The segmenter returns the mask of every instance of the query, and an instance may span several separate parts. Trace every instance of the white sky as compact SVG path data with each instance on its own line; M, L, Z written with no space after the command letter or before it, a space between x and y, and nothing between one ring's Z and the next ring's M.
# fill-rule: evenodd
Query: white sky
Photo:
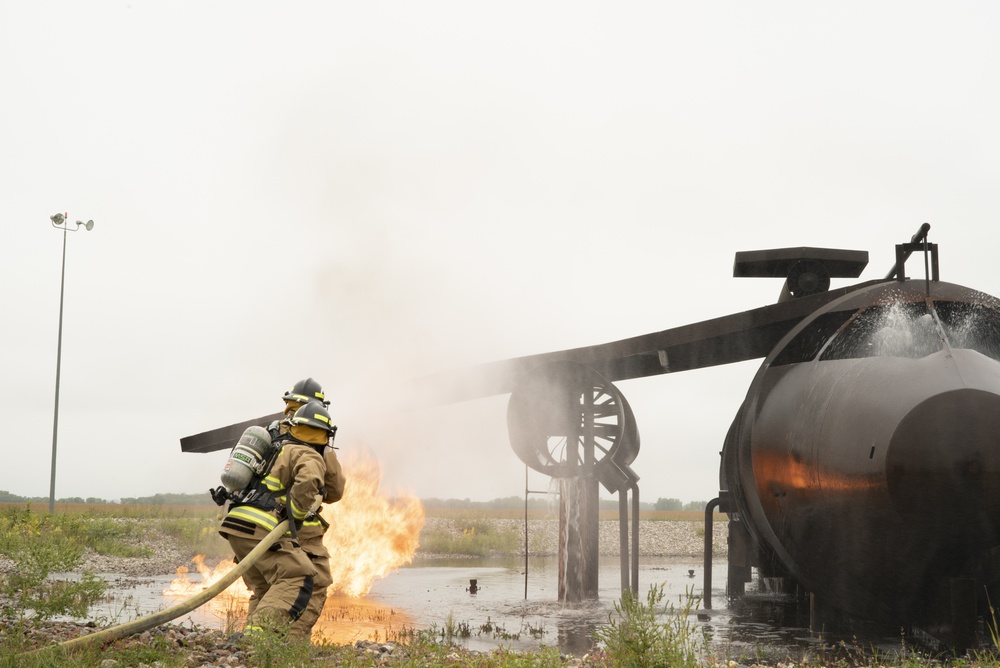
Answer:
M0 249L0 417L10 461L0 490L48 496L62 240L48 216L97 221L93 231L68 235L56 495L110 498L205 490L215 485L227 453L181 454L180 437L281 410L280 395L302 376L318 378L332 399L342 452L368 447L384 465L386 491L481 500L523 493L525 469L506 443L506 396L400 416L379 414L377 404L407 377L488 361L616 340L773 303L780 280L731 278L735 251L807 245L870 251L866 280L886 275L895 249L927 221L941 250L942 279L998 294L1000 138L1000 5L990 2L299 2L6 2L0 5ZM619 383L638 420L643 447L636 462L642 499L708 500L717 494L721 441L759 364L755 362Z

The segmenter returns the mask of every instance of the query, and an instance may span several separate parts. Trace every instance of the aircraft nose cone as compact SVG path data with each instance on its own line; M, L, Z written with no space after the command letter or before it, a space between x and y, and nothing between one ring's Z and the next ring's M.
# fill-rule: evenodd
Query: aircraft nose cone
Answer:
M897 510L905 515L916 514L940 518L968 518L970 513L996 517L1000 507L1000 396L986 391L966 388L938 394L920 403L901 420L891 439L886 464L887 484Z

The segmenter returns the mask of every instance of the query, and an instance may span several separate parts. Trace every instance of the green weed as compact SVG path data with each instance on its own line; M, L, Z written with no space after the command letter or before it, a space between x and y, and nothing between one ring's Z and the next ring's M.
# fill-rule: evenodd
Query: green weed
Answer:
M217 533L221 522L217 516L207 517L166 518L157 522L153 528L169 536L178 542L193 554L202 554L209 558L214 558L218 559L231 557L232 551L228 542Z
M289 637L282 633L267 632L248 635L248 645L253 659L250 665L256 668L305 668L312 665L312 646L308 640Z
M86 517L62 515L55 515L53 521L63 527L64 531L77 537L81 543L99 554L120 557L146 557L152 555L152 550L141 543L141 531L137 533L135 525L122 522L106 517Z
M452 530L425 530L421 533L420 550L424 552L443 554L479 556L518 555L523 548L523 534L512 528L497 528L490 520L472 519L463 521L455 521Z
M76 532L51 516L32 513L29 507L0 513L0 552L14 562L15 570L0 577L0 617L22 624L35 620L42 620L61 615L79 618L86 616L88 607L104 595L107 585L86 570L77 581L50 578L50 573L73 572L81 561L85 543Z
M668 666L673 667L694 667L698 665L707 643L705 636L689 620L689 615L697 600L689 593L683 606L678 610L671 605L658 610L664 595L664 584L650 586L645 602L627 590L615 605L615 611L609 615L609 624L595 630L594 637L603 647L602 651L609 665L636 668Z

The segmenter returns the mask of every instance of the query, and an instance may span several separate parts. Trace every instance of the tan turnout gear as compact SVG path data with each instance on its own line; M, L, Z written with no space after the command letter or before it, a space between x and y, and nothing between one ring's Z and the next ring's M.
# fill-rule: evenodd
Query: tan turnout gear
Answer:
M290 442L283 445L270 471L255 494L244 500L232 503L219 531L229 542L238 560L242 559L279 523L278 512L282 507L290 521L303 522L320 496L327 475L325 459L311 446ZM243 577L252 594L247 624L247 631L286 626L301 616L311 598L317 573L311 561L298 542L287 533L273 550L264 554Z
M328 525L318 512L307 517L298 531L299 541L302 549L307 555L316 571L313 582L313 589L309 602L300 617L293 623L290 634L308 638L324 607L329 586L333 583L329 552L323 541ZM335 503L343 497L345 481L341 465L333 448L325 447L323 456L326 466L326 473L324 481L324 503Z

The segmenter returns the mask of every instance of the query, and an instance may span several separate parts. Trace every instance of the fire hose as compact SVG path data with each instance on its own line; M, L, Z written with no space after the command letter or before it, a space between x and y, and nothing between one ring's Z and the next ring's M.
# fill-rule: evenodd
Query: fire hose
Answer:
M21 655L26 656L57 648L72 652L92 643L99 642L109 642L142 632L170 621L199 607L221 593L240 577L273 545L278 542L289 528L288 519L281 522L243 559L220 579L200 593L172 607L126 623L46 647L37 649Z

